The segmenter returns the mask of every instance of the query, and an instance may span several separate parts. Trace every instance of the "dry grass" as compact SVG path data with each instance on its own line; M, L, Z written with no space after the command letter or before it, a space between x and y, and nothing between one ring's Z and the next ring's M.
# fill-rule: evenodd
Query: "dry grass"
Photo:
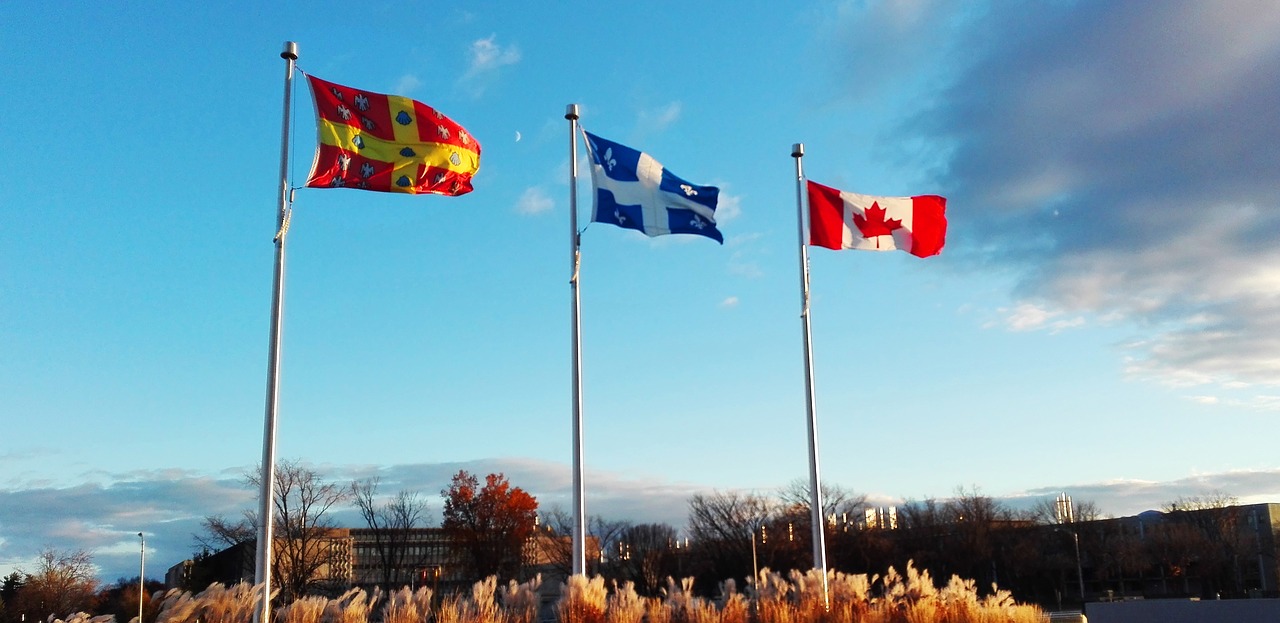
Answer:
M643 623L645 615L648 609L648 599L642 597L635 592L634 582L627 582L620 587L615 582L614 589L607 597L605 619L606 623ZM662 622L669 623L669 617Z
M260 602L260 591L245 583L237 584L228 588L216 582L203 591L193 596L189 593L176 590L167 591L160 605L156 623L246 623L250 623L254 611Z
M606 623L605 614L607 610L607 592L604 586L604 578L599 576L589 579L582 575L574 575L561 587L561 596L556 608L559 623Z
M431 614L432 591L424 586L412 592L409 588L405 587L397 591L389 593L382 609L382 623L425 623Z
M508 623L537 623L538 612L540 604L541 575L539 575L526 583L518 583L512 579L501 591L501 601Z
M825 595L821 573L793 571L785 577L765 569L744 595L731 580L720 585L717 600L696 596L692 579L669 579L660 598L638 596L632 582L607 588L603 577L574 576L561 586L555 613L559 623L1040 623L1043 613L1035 606L1017 604L1010 593L996 589L982 596L974 581L953 577L939 588L926 570L916 570L909 561L902 574L890 567L883 576L852 575L829 571ZM475 584L469 594L450 595L433 608L430 588L404 589L387 594L354 589L336 598L307 597L275 610L273 623L453 623L539 623L541 578L521 584L514 581L499 589L495 577ZM249 623L260 595L245 583L230 587L214 584L197 595L172 589L161 597L156 623ZM94 617L83 613L48 623L111 623L111 617Z

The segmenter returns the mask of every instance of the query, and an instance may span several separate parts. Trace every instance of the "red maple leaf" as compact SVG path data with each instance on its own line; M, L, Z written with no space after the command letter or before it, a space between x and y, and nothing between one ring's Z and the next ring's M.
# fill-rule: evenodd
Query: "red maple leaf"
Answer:
M878 202L873 202L872 206L866 209L865 216L854 214L853 221L864 238L871 238L884 235L890 235L893 231L902 227L901 219L885 219L886 210L878 206Z

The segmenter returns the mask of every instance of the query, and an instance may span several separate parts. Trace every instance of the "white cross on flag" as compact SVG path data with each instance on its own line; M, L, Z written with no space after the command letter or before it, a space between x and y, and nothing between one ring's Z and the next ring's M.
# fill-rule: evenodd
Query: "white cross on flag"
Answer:
M723 237L714 224L719 191L717 187L692 184L673 174L648 154L583 131L592 163L591 170L595 191L592 221L612 224L621 227L640 231L651 237L660 235L680 233L706 236L723 244Z

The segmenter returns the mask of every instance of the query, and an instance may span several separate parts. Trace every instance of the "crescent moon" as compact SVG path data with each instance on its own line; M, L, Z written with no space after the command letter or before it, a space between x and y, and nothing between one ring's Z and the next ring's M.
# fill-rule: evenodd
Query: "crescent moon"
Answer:
M522 136L520 132L516 130L515 135L515 141L518 142L521 140Z

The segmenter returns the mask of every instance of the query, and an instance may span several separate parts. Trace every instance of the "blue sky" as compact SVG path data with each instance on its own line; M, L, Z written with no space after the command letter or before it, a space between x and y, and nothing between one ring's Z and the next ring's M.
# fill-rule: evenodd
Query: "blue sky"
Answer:
M200 518L254 505L240 478L261 456L285 40L299 42L299 67L329 81L421 99L465 126L484 148L473 194L457 198L299 189L288 246L278 456L303 461L338 481L380 474L388 494L405 487L434 497L455 470L502 471L548 506L568 506L570 475L568 140L565 105L580 104L584 129L650 153L686 180L720 186L722 246L694 236L653 239L600 224L583 232L582 319L588 513L682 526L689 494L720 488L769 493L807 475L793 143L806 144L805 173L816 182L871 195L945 194L951 228L943 255L922 260L903 253L811 252L813 335L823 480L884 504L950 495L961 486L1019 504L1065 491L1114 515L1133 514L1179 497L1221 491L1248 501L1280 501L1280 465L1274 452L1280 380L1280 76L1280 9L1273 3L916 2L467 4L216 3L210 6L10 2L1 6L0 75L11 111L1 123L12 163L0 196L0 574L27 565L42 546L94 550L105 581L136 574L137 531L146 532L154 574L189 555ZM301 185L315 144L310 96L298 82L291 172ZM590 180L583 170L579 221L588 221Z

